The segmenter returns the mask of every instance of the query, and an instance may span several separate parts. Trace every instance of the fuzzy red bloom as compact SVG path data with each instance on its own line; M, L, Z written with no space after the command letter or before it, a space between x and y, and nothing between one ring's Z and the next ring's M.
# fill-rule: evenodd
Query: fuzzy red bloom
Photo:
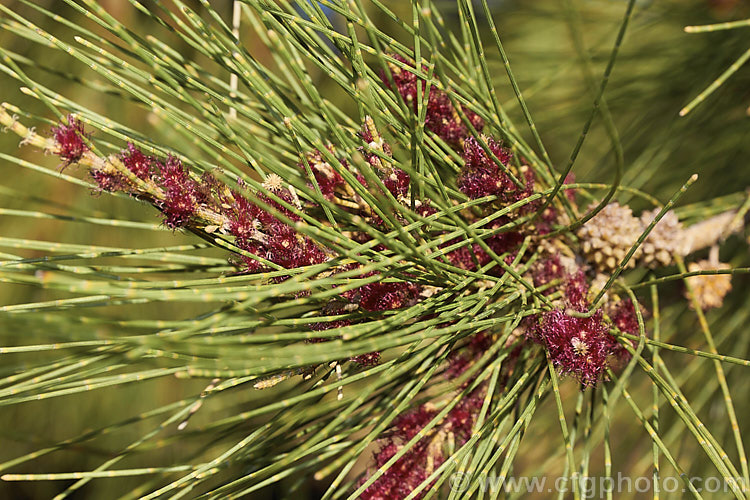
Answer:
M397 198L406 196L407 194L410 182L410 175L401 169L394 168L384 177L383 182L386 188Z
M560 279L564 277L566 273L564 268L561 263L559 256L555 254L541 261L533 268L532 275L534 285L538 287L549 283L557 279ZM551 293L555 290L549 289L543 293L547 294Z
M610 318L615 326L622 332L633 335L640 335L639 325L636 313L635 307L630 299L621 300L611 306L608 313ZM620 358L626 360L630 358L630 354L621 343L616 343L616 355ZM631 340L631 344L634 348L637 344L637 341Z
M84 131L84 126L82 122L74 118L72 114L67 116L67 124L62 123L52 129L53 134L57 149L57 154L64 162L65 166L78 162L81 158L89 149L83 138L89 138L91 134Z
M427 99L425 117L425 128L433 132L447 143L454 147L459 146L468 135L468 131L446 92L431 85ZM423 100L427 90L426 82L420 79L412 72L391 64L390 70L396 89L406 104L415 112L417 111L418 85L420 85ZM462 105L461 109L468 120L478 133L484 128L484 121L475 113ZM415 67L414 62L398 55L391 55L395 59L411 68ZM382 75L383 82L390 86L390 82L385 74ZM423 71L427 72L427 67L423 66Z
M139 178L144 180L151 177L154 173L154 169L158 163L154 157L146 155L139 149L128 141L127 149L120 153L120 158L124 166Z
M614 305L610 313L610 317L617 328L622 331L629 334L635 335L639 335L639 326L636 312L631 300L621 300Z
M491 157L484 150L476 138L470 137L465 140L463 157L466 162L458 177L457 182L458 189L472 199L490 195L503 195L507 192L515 191L516 187L508 176L502 172L500 168ZM486 143L493 155L504 165L508 165L512 156L509 151L501 147L499 143L493 139L488 137Z
M330 199L334 196L334 192L336 188L345 186L346 184L342 176L324 159L323 154L317 150L306 155L307 164L308 164L323 196ZM298 166L307 176L307 169L304 162L300 162ZM342 165L346 166L346 160L341 160ZM330 146L329 151L334 152Z
M325 252L309 238L300 234L292 227L248 200L237 192L232 192L232 201L228 208L229 230L235 237L235 244L240 248L269 261L288 269L320 263L327 259ZM258 195L259 199L270 205L293 221L300 220L300 216L264 195ZM264 268L263 264L249 257L243 257L249 272L255 272ZM275 194L289 204L294 200L288 190L283 190Z
M162 210L165 215L165 224L169 227L174 229L184 226L189 220L197 208L198 186L191 178L179 158L169 155L165 163L159 163L160 180L165 193L165 199L162 205Z
M614 353L616 343L603 322L601 311L592 316L583 318L571 316L562 310L553 310L544 313L530 329L528 333L531 339L543 345L547 351L552 362L561 374L569 374L577 378L580 383L586 386L593 386L602 378L608 365L608 357Z
M429 437L424 437L415 444L377 480L365 490L361 497L370 500L387 500L399 498L405 498L428 477L427 465L428 461L432 461L434 467L439 466L444 459L441 451L429 447ZM399 416L394 421L388 437L378 452L374 453L374 465L379 468L389 461L399 450L401 445L407 442L419 433L435 416L435 412L421 406L415 410ZM426 488L415 498L423 498L430 488Z
M587 309L588 305L587 299L589 288L584 272L582 270L578 270L575 274L569 275L564 287L564 295L567 302L572 308L578 311L584 311Z
M450 433L455 441L456 445L461 446L470 438L475 419L483 403L483 389L477 389L460 400L439 424L418 441L375 482L363 492L362 498L384 500L388 499L405 498L425 480L434 469L440 466L446 458L441 446L434 446L435 442L440 442L440 433L444 436ZM422 405L416 409L401 415L395 419L383 446L374 456L375 467L381 467L398 452L400 446L414 438L438 413ZM430 487L426 487L416 498L421 498L429 491Z
M96 169L92 169L90 172L91 176L99 187L99 189L110 192L122 191L126 186L126 179L116 173L111 173Z
M560 373L575 376L584 386L592 386L602 379L606 369L619 359L627 358L627 353L613 336L609 334L609 328L604 321L602 311L598 311L590 317L577 317L569 314L564 310L556 309L542 314L532 321L527 331L528 336L545 347L553 363ZM586 311L589 305L587 298L589 288L582 270L568 276L563 290L565 301L568 307L581 312ZM630 302L617 304L615 313L620 323L627 328L633 328Z
M405 442L409 441L438 414L433 410L428 410L425 406L421 406L416 409L400 415L393 421L390 431L393 435Z
M428 477L426 466L428 450L428 446L424 438L393 464L390 468L362 493L360 498L368 500L389 500L406 498L412 491ZM376 467L380 467L386 463L398 452L399 446L393 442L388 442L374 455ZM434 466L439 466L443 460L442 455L433 458ZM429 490L429 487L422 490L414 499L422 499Z
M346 298L358 304L363 309L367 311L382 311L402 308L409 305L417 300L420 288L418 285L410 282L388 282L384 283L370 283L353 290L348 291L343 294Z

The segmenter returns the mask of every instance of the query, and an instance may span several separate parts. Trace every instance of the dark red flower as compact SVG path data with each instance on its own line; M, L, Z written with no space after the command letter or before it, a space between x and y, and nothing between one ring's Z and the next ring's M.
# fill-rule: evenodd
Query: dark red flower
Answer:
M154 173L153 169L158 164L157 160L153 157L146 155L139 149L129 142L127 143L127 149L121 152L120 158L124 166L139 178L144 180L151 177Z
M580 383L586 386L592 386L602 379L608 364L608 357L614 353L614 340L603 321L601 312L597 311L592 317L576 317L569 315L563 310L556 309L542 314L536 323L532 325L528 333L531 339L543 345L556 369L563 375L569 374L577 378Z
M326 260L327 256L323 249L306 236L300 234L292 227L238 193L232 192L231 204L224 200L222 204L228 206L227 213L230 233L235 237L235 245L244 250L288 269L320 263ZM282 206L265 195L258 195L258 199L271 206L288 218L294 221L301 219L300 215ZM249 272L256 272L265 266L250 257L243 257ZM289 204L293 204L293 197L289 191L285 189L274 194Z
M170 228L178 228L184 226L196 210L198 193L197 184L190 177L179 158L169 155L165 163L159 163L160 181L165 193L165 199L162 205L162 210L166 216L165 223Z
M532 274L534 285L538 287L549 283L557 279L563 278L566 274L566 272L560 261L559 255L556 254L537 262L533 269ZM551 293L555 290L549 289L543 293L547 294Z
M127 185L127 180L117 172L108 172L94 168L90 172L92 177L98 185L101 190L112 192L124 190Z
M382 282L380 283L371 283L345 293L348 299L353 300L359 304L361 308L367 311L382 311L402 308L409 305L418 299L419 288L416 284L409 282Z
M425 128L434 133L450 145L455 147L459 146L468 135L467 127L463 122L446 92L431 84L427 100L425 114ZM403 69L394 64L390 64L389 67L396 89L406 104L416 113L418 106L418 85L420 85L423 99L427 90L426 81L418 78L415 74L407 69ZM484 129L484 121L475 113L462 105L461 109L477 133ZM411 68L415 67L414 62L393 53L392 57ZM383 83L390 86L390 82L386 75L382 74ZM428 68L423 65L422 69L426 73Z
M490 195L499 195L515 187L508 176L503 173L491 157L486 154L475 137L468 137L464 143L464 155L465 165L459 174L457 182L458 189L472 199ZM491 138L487 138L487 144L490 150L502 164L507 165L511 156L509 152L501 147L498 143Z
M638 320L635 307L630 299L625 299L612 304L609 308L608 314L614 325L622 332L632 335L640 335ZM630 354L624 346L615 340L615 355L622 360L626 360L630 358ZM631 344L634 348L638 342L635 340L630 340Z
M401 169L394 168L382 179L385 186L396 198L405 197L407 194L410 182L410 175Z
M52 129L53 134L57 149L56 151L58 155L64 162L64 166L78 162L81 158L89 149L84 140L89 138L91 134L84 131L84 126L82 122L74 118L72 114L67 116L67 124L62 123Z
M345 186L346 184L343 178L325 159L320 151L317 150L306 155L307 164L308 164L323 196L330 199L334 196L334 192L337 188ZM307 176L307 169L304 162L300 162L298 166ZM346 165L346 160L341 160L342 165ZM333 154L333 147L328 148Z

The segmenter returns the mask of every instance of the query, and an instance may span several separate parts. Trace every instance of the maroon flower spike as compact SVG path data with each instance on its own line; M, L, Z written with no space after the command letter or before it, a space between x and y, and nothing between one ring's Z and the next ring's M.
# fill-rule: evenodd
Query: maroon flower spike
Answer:
M630 299L621 300L611 306L608 314L614 325L621 331L625 333L638 336L640 333L635 307ZM630 354L624 346L615 340L615 355L622 360L626 360L630 358ZM635 348L638 342L631 339L631 345Z
M608 357L614 353L615 343L603 321L600 310L591 317L572 317L562 310L554 310L544 313L529 331L530 338L544 346L553 364L561 374L569 374L576 377L580 383L586 386L593 386L601 379L608 365Z
M371 283L350 291L344 293L345 297L358 303L363 310L370 311L382 311L396 309L404 307L417 300L420 287L413 283L407 282L389 282L387 283Z
M441 446L434 446L434 432L451 433L457 446L462 446L470 438L475 418L483 403L483 388L479 388L461 399L438 425L416 443L374 483L363 492L362 498L384 500L388 499L405 498L415 489L438 467L444 462L445 457ZM414 438L438 413L423 406L396 418L384 444L374 456L375 467L380 468L392 458L402 445ZM423 498L431 486L424 489L414 498Z
M415 444L381 476L363 492L361 498L372 500L387 500L406 497L420 484L428 477L427 464L432 460L433 468L437 467L443 462L444 458L440 450L431 449L429 445L429 437L424 437ZM379 468L386 464L399 450L401 446L418 434L435 416L435 412L421 406L415 410L395 418L390 434L378 452L374 453L374 465ZM429 490L429 486L419 494L414 498L422 498Z
M433 132L446 142L454 147L460 146L468 134L467 128L462 121L446 92L431 85L427 101L425 115L425 128ZM426 91L426 82L408 70L390 63L389 67L396 89L408 106L415 112L417 111L418 84L420 85L423 99ZM469 121L478 133L484 128L484 121L475 113L462 105L462 110ZM395 54L391 56L411 68L415 67L414 62ZM391 86L386 74L381 74L384 84ZM427 72L428 68L423 65L422 70Z
M153 170L157 163L158 163L154 157L145 155L142 151L129 142L127 145L127 149L121 153L120 157L123 165L139 178L144 180L151 177L154 173Z
M508 176L504 174L496 163L484 150L475 137L468 137L464 143L464 155L465 165L458 176L457 183L458 189L472 199L490 195L502 195L508 192L514 192L515 196L504 196L503 199L507 201L515 201L520 194ZM512 156L510 152L502 147L494 139L487 137L486 142L490 150L503 165L508 165Z
M472 436L472 430L476 416L479 412L483 404L484 398L482 389L478 388L471 393L463 397L446 416L446 420L447 426L455 436L457 445L462 446Z
M578 311L584 311L587 309L588 305L587 297L589 289L583 270L580 270L569 276L564 289L564 294L566 301L570 307Z
M164 163L159 165L161 183L165 193L165 199L162 205L162 210L166 216L165 223L168 227L175 229L184 226L189 220L197 208L197 184L191 179L178 158L170 155Z
M561 279L566 275L565 270L560 261L559 256L555 254L537 264L532 271L532 276L534 284L537 287L547 284L557 279ZM548 289L543 293L550 294L555 290Z
M125 178L115 172L111 173L96 169L92 169L90 172L93 179L98 185L100 190L111 192L114 192L124 190L127 185Z
M67 116L67 125L63 123L56 127L51 128L57 148L57 153L64 162L65 166L78 162L81 158L89 149L83 138L89 138L91 134L84 132L84 127L82 122L74 118L72 114Z
M424 438L399 459L381 476L363 492L360 498L367 500L389 500L405 498L428 477L426 466L428 459L428 445ZM387 442L374 456L375 465L379 468L389 461L399 451L399 445L393 442ZM432 458L435 468L443 462L444 458L440 455ZM423 499L431 487L427 487L413 498L417 499ZM367 479L363 478L361 483Z
M329 199L333 197L336 188L345 186L346 184L343 178L324 158L322 153L317 150L306 155L307 162L320 189L322 194ZM307 170L304 162L300 162L298 166L307 176ZM341 160L342 165L346 166L346 160ZM333 149L329 146L329 150L333 154Z
M410 175L401 169L393 168L383 180L385 186L396 198L405 197L407 194L410 182Z
M235 244L243 250L288 269L320 263L327 259L325 252L309 238L300 234L293 228L251 202L236 192L232 192L232 200L228 214L230 233L235 236ZM278 203L263 195L258 195L259 199L272 206L291 220L301 220L300 216L283 207ZM265 267L262 263L247 256L242 256L249 272L257 272ZM292 203L293 198L289 190L281 190L275 195L288 203Z
M639 335L639 327L635 308L630 299L625 300L621 300L614 305L609 315L616 327L623 332L634 335Z
M429 410L422 405L416 409L400 415L393 421L391 430L392 434L400 439L406 443L419 433L437 414L434 410Z

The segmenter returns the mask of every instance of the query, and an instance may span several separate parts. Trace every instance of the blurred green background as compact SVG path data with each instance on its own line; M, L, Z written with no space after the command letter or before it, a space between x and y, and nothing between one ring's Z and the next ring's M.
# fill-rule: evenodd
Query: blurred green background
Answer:
M682 200L684 204L740 192L750 185L750 117L750 67L742 69L690 115L680 118L677 112L748 48L747 29L700 34L685 34L683 27L750 17L750 1L679 0L654 2L640 1L605 96L625 150L626 172L624 182L666 201L694 172L701 178ZM597 83L606 63L626 2L617 0L582 0L574 3L581 19L576 19L560 0L494 1L495 21L520 84L552 160L562 169L587 117L595 93L585 80L580 57L573 48L571 30L578 30L591 54ZM0 413L0 462L114 421L198 393L206 381L160 380L68 397L4 407ZM154 116L130 102L96 91L100 77L66 57L0 29L0 46L47 68L29 68L29 75L65 96L124 123L167 146L180 140ZM0 161L2 207L61 214L72 213L159 223L158 214L148 206L108 195L92 196L88 190ZM66 222L1 216L2 236L95 245L146 247L198 242L194 236L179 233L103 228ZM151 429L142 422L123 431L22 466L25 472L83 471L97 466L114 451ZM578 181L609 182L613 176L612 146L597 119L574 170ZM22 315L0 317L7 345L76 338L76 324L51 323L48 331L33 330ZM160 318L183 318L198 313L165 304L98 309L95 314ZM50 498L68 482L0 483L0 498ZM17 81L0 73L0 99L31 113L52 117L42 104L21 92ZM489 36L485 33L499 97L519 127L523 120ZM126 478L93 481L74 498L111 498L131 491L138 480ZM67 295L20 285L1 285L0 301L3 305L60 298ZM723 311L731 328L741 328L740 313L747 305L748 278L742 275L733 278L734 289ZM154 27L125 0L100 0L100 4L124 23L145 34ZM55 169L58 161L31 148L18 148L18 137L0 133L0 150ZM20 1L0 0L14 11L65 39L72 34ZM62 17L96 30L80 13L60 0L36 1ZM729 374L740 416L747 415L748 405L740 399L750 388L735 366ZM747 265L747 246L734 237L722 251L722 260ZM245 28L241 38L259 62L267 62L271 55ZM215 411L227 415L251 406L254 395L246 395L234 402L222 401ZM176 444L156 451L162 462L170 462L174 455L195 452ZM230 0L215 0L210 3L229 20L232 11ZM456 19L454 3L438 2L446 20ZM636 437L639 429L624 425L628 431L616 436L623 444ZM388 6L410 18L410 5L393 1ZM173 48L188 58L197 56L190 47L175 44ZM23 359L6 355L2 362L22 369ZM386 27L390 22L373 9L373 18ZM311 483L308 497L314 498L321 492ZM533 449L528 450L527 461L538 461ZM266 498L282 498L271 487ZM66 173L81 177L83 173L72 167ZM674 313L673 321L693 321ZM118 464L122 468L142 465L135 462ZM27 258L45 254L40 251L24 254ZM37 131L46 132L50 125L41 125ZM356 112L350 102L341 106ZM200 412L195 418L195 426L201 423ZM330 84L320 75L321 86Z

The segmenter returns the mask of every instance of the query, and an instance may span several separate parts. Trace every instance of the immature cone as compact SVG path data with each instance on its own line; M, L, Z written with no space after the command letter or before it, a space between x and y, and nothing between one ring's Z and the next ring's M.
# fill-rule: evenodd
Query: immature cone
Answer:
M706 275L690 276L687 280L700 308L704 310L721 307L723 303L724 298L731 289L731 274L718 274L716 275ZM688 269L690 272L720 269L728 269L732 266L728 264L710 260L702 260L697 262L688 264ZM690 295L686 293L686 297L690 300ZM693 307L691 300L691 308Z
M616 202L613 202L604 207L599 213L580 228L577 234L581 241L583 251L588 259L600 271L609 272L615 269L625 256L642 233L642 226L638 218L634 217L631 209ZM635 259L640 257L642 250L638 248L626 267L633 267Z
M672 264L674 254L686 256L690 249L690 242L686 233L676 214L670 210L663 217L653 228L643 243L641 262L650 267L666 266ZM644 212L641 216L641 220L644 230L654 219L660 210L655 208L654 210Z

